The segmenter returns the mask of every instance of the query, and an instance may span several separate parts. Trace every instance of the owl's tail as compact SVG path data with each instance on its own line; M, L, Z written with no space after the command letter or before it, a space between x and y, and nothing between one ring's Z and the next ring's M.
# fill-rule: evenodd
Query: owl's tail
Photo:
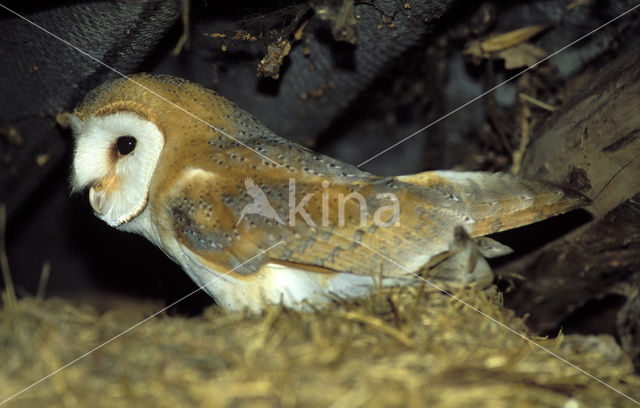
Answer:
M529 224L585 206L589 203L589 199L578 193L562 189L550 184L502 173L444 171L432 171L412 175L396 177L401 181L430 188L435 188L449 195L455 200L460 200L466 214L475 220L471 228L471 236L476 237L506 230Z

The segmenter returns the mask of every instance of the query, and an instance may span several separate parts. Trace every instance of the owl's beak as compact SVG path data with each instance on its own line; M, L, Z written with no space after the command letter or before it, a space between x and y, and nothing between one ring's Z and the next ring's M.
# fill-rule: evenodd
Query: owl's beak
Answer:
M106 196L105 192L101 190L97 190L92 186L89 192L89 200L92 207L95 212L100 215L102 214L102 209L106 200Z

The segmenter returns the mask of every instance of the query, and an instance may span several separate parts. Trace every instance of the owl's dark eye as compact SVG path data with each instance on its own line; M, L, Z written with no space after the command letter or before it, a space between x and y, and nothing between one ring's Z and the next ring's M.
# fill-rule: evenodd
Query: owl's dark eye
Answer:
M132 152L135 148L136 144L136 139L131 136L122 136L118 138L116 142L118 151L122 155L127 155Z

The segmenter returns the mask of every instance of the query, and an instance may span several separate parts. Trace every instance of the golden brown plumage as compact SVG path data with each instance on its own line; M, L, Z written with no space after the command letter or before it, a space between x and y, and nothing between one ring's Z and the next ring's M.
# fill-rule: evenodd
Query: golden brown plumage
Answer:
M75 111L74 127L77 137L74 184L76 189L92 186L92 194L107 200L124 177L137 177L118 168L120 158L104 159L116 168L96 168L92 177L86 174L91 165L83 164L98 141L107 131L87 131L98 118L119 118L116 114L124 111L154 125L160 133L160 151L148 176L142 176L137 195L144 195L144 205L129 216L96 212L112 225L145 235L175 260L200 284L217 277L206 290L225 306L259 308L265 303L282 301L289 306L298 307L305 301L321 304L332 296L346 297L362 295L374 287L370 277L373 272L392 284L416 282L415 275L433 256L450 249L456 226L462 226L473 238L534 222L572 209L580 202L549 185L500 174L439 171L399 177L378 177L353 166L319 154L278 137L245 112L215 92L178 78L142 74L109 82L91 92ZM248 191L247 178L260 189L281 220L242 209L255 202L257 195ZM145 134L134 136L143 144ZM389 262L373 250L399 263ZM365 203L368 213L361 214ZM123 135L111 134L113 140ZM123 160L135 160L126 155Z

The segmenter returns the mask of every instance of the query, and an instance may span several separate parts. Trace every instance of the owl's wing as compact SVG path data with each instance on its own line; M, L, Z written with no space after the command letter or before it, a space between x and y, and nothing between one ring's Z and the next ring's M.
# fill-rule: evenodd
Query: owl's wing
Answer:
M430 172L394 178L360 176L351 181L335 181L322 185L323 177L303 175L292 181L287 175L272 171L254 179L275 211L286 222L282 224L260 214L249 214L236 226L242 209L253 202L243 186L244 176L221 178L212 173L204 173L185 188L172 211L181 222L174 227L182 245L215 270L232 271L240 277L249 277L268 264L295 266L299 270L330 274L344 272L356 275L390 277L409 277L425 265L435 255L448 250L456 227L460 224L467 229L472 237L503 230L536 221L574 208L579 200L567 197L557 188L500 174L445 172ZM268 252L255 256L273 246Z
M440 191L460 203L465 214L473 219L470 231L472 238L523 226L555 216L588 204L589 199L576 192L564 190L550 184L502 173L439 171L432 171L396 178L404 182Z

